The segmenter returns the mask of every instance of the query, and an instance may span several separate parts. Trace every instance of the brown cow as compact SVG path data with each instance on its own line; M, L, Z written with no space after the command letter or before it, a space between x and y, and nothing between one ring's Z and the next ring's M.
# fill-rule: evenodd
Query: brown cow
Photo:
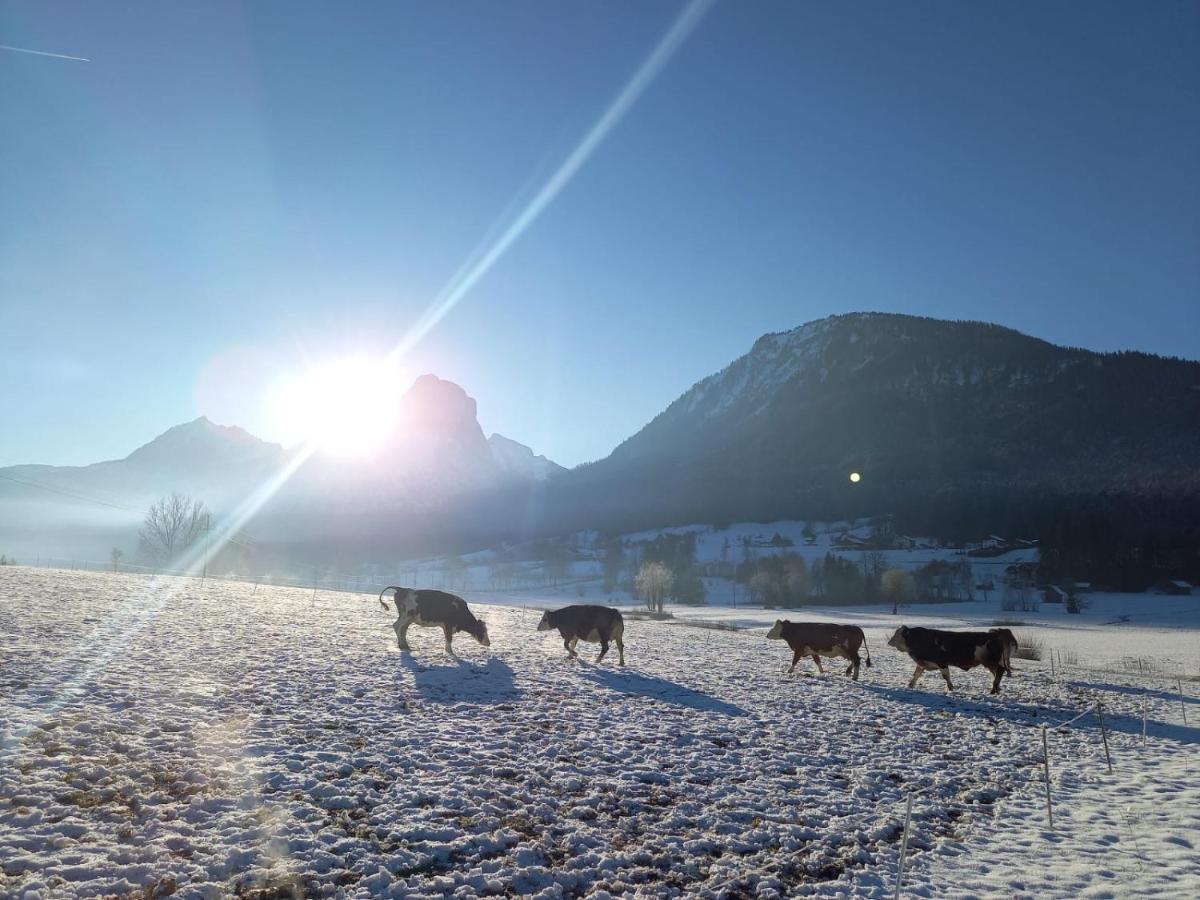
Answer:
M871 667L869 648L865 648L865 636L861 628L850 625L804 622L795 623L785 620L777 620L774 626L767 634L767 639L784 639L794 653L789 673L793 672L802 656L811 656L815 662L819 672L823 673L820 656L847 658L850 662L845 674L853 674L853 679L858 681L861 659L858 652L860 647L866 649L866 666Z

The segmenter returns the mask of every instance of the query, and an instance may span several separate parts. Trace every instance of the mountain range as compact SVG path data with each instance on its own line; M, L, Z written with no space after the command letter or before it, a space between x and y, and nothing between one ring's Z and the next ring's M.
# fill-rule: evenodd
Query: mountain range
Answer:
M339 544L387 558L451 547L460 549L587 528L619 532L673 524L792 518L833 520L887 514L924 533L1044 527L1066 498L1122 496L1191 502L1200 495L1200 363L1133 352L1101 353L1059 346L995 325L862 312L825 318L782 333L765 335L731 365L697 383L604 459L568 471L501 434L484 438L473 399L459 386L430 374L419 378L402 400L402 426L374 463L351 466L318 457L309 460L263 509L251 528L266 539L316 552ZM223 511L282 466L288 455L283 448L203 418L169 430L122 460L81 467L18 466L0 470L0 544L11 547L14 539L74 539L105 519L134 530L147 503L170 489L191 493Z
M254 530L273 540L322 542L378 529L383 521L432 513L462 498L539 484L566 470L522 444L497 433L486 439L478 423L475 401L455 384L428 374L419 378L401 400L400 419L404 424L374 460L352 464L315 455L306 461L258 513ZM201 499L217 514L227 513L286 466L292 454L280 445L261 440L239 427L219 425L204 417L171 428L122 459L81 466L19 465L0 469L0 544L10 556L107 553L113 542L128 544L150 504L167 493L179 492Z
M765 335L725 369L697 383L605 459L572 472L555 507L587 509L594 527L650 527L672 521L725 521L800 518L840 519L927 505L947 496L1062 495L1112 493L1197 495L1200 486L1200 363L1133 352L1101 353L1057 346L1001 326L887 314L853 314L826 318L783 333Z

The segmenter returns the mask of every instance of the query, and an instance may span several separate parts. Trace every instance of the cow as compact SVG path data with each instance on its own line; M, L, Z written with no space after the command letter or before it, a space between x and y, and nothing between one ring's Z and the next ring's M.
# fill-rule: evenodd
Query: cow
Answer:
M992 628L988 632L999 636L1002 642L1003 651L1001 661L1005 670L1005 674L1009 676L1013 674L1010 663L1011 655L1019 649L1019 644L1015 636L1011 630L1007 628Z
M564 646L571 658L578 658L575 648L578 641L599 642L602 647L595 663L601 662L609 649L610 641L615 643L619 653L620 665L624 666L623 639L623 617L618 610L598 605L572 605L557 610L544 612L537 628L538 632L557 629L563 640Z
M847 658L850 662L845 674L853 674L853 679L858 680L861 660L859 653L860 647L866 649L866 666L871 667L870 651L865 645L865 635L861 628L851 625L777 620L766 638L785 640L794 653L788 673L792 673L802 656L812 656L820 673L824 674L821 664L820 656Z
M954 690L948 667L952 665L965 671L980 665L984 666L993 676L992 694L999 694L1002 676L1011 673L1009 662L1010 655L1018 646L1015 636L1008 629L1000 628L984 632L955 632L918 627L900 626L887 643L912 657L916 667L908 686L912 689L925 671L940 670L949 691Z
M393 591L398 617L393 626L397 636L399 649L408 652L412 650L407 640L407 629L414 624L425 627L441 627L444 633L446 654L453 655L452 639L457 632L466 632L486 648L490 646L486 624L473 615L461 597L443 591L423 589L418 590L388 585L380 592L379 600L385 611L389 608L383 596L389 591Z

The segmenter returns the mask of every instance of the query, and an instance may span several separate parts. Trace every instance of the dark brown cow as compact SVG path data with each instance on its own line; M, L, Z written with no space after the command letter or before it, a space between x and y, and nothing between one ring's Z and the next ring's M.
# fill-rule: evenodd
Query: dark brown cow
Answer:
M598 605L572 605L553 611L546 611L538 624L538 631L558 630L563 639L564 646L572 658L578 657L574 648L579 640L601 643L601 650L596 662L600 662L608 651L610 641L616 644L619 653L620 665L625 665L623 650L623 617L618 610Z
M774 626L767 634L767 639L784 639L794 653L792 663L787 672L792 673L802 656L811 656L815 662L819 672L823 673L820 656L847 658L850 662L845 674L853 674L854 680L858 680L861 660L858 652L860 647L866 649L866 666L871 667L869 651L865 646L865 636L861 628L856 626L827 623L800 622L796 623L785 620L777 620Z
M916 627L900 626L888 642L890 646L908 654L917 665L909 684L912 689L925 671L940 670L948 690L954 690L948 668L952 665L965 671L981 665L993 674L992 694L999 694L1002 675L1011 674L1009 663L1010 654L1019 646L1011 630L1001 628L983 632L956 632Z
M407 629L414 624L425 627L441 627L444 633L447 653L453 655L452 644L453 635L461 631L469 634L485 647L490 646L486 624L471 613L465 601L459 596L436 590L416 590L393 586L388 586L381 591L380 602L384 609L389 609L383 595L393 590L398 617L393 626L397 636L399 648L403 651L411 651L407 638Z

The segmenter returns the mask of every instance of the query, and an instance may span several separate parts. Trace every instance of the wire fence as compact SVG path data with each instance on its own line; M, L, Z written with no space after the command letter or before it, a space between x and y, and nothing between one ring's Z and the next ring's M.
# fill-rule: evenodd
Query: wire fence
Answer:
M290 566L291 574L266 572L252 573L208 570L202 565L188 569L144 565L122 561L42 556L38 555L32 564L35 568L71 571L193 578L200 580L298 588L306 590L378 595L387 586L402 584L453 590L468 590L474 593L507 594L514 590L575 589L600 581L599 576L583 576L554 579L538 578L534 574L515 585L476 585L456 578L443 567L432 565L402 566L392 573L343 573L316 566L309 575L294 575L295 566Z
M1067 720L1042 723L1030 737L1030 760L1035 762L1036 772L1027 784L1039 783L1044 800L1047 840L1043 866L1051 865L1049 855L1075 860L1102 843L1127 864L1125 872L1108 872L1107 877L1126 880L1132 889L1149 867L1165 863L1146 850L1151 830L1183 836L1194 832L1200 819L1193 810L1179 808L1165 799L1162 782L1171 778L1162 771L1164 760L1174 758L1190 776L1196 729L1188 724L1187 705L1194 700L1186 694L1183 681L1176 679L1177 698L1142 684L1140 691L1140 731L1135 727L1137 714L1126 709L1120 716L1127 721L1120 734L1112 731L1099 690L1093 692L1091 702ZM907 792L902 842L894 879L895 899L902 896L914 792ZM1061 747L1054 738L1070 732L1083 733L1092 730L1104 761L1081 752L1086 744ZM1122 833L1128 834L1132 849L1111 846L1111 818L1119 815ZM1107 817L1101 834L1087 834L1089 827L1096 830L1095 819ZM1055 813L1081 811L1080 819ZM1120 750L1115 767L1112 746ZM1121 869L1107 861L1104 869Z

